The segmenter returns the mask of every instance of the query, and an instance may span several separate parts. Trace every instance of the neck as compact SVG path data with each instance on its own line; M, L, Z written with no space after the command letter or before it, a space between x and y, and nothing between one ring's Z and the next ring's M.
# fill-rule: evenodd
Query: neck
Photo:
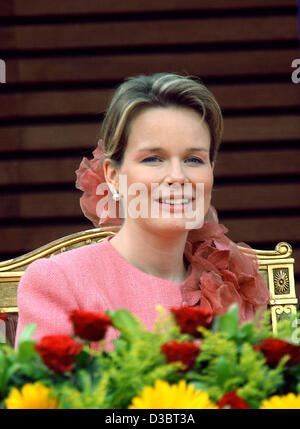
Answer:
M187 272L184 262L184 252L188 231L180 234L169 231L165 231L159 233L140 227L137 222L126 222L120 230L110 241L114 248L132 265L142 271L152 275L172 282L179 285L186 278Z

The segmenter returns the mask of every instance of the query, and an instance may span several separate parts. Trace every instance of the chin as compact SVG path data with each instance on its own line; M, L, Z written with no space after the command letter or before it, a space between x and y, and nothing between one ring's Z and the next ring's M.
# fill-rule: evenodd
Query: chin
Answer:
M181 233L183 234L197 227L198 223L194 226L190 225L191 221L189 219L167 218L159 218L155 219L147 219L147 227L145 224L145 229L157 231L158 234L162 234L168 232L173 233L171 234L177 233ZM202 224L199 226L198 227L202 226ZM193 221L193 225L195 224Z

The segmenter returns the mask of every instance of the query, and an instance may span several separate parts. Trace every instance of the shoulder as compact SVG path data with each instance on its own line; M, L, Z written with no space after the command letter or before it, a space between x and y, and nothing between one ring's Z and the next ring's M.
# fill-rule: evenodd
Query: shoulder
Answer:
M68 250L59 254L54 255L49 258L53 263L60 264L76 263L88 260L94 257L98 257L100 255L105 258L108 248L107 244L108 244L106 239L98 243L95 243L83 245L79 247Z
M95 272L99 269L99 259L104 260L103 263L107 265L106 251L105 250L106 246L105 242L100 242L83 246L52 256L39 258L29 264L21 278L18 289L18 294L19 298L35 295L40 296L50 296L60 294L68 294L73 293L77 290L82 290L83 287L89 286L95 276ZM103 270L100 269L100 275ZM98 274L97 278L101 277Z
M96 263L98 264L100 260L105 261L109 261L109 247L106 239L98 243L94 243L85 245L54 255L48 258L52 264L62 268L65 270L70 269L77 271L87 266L90 268Z
M63 277L67 277L72 274L72 277L80 272L92 271L96 264L98 265L100 260L106 263L109 261L108 251L110 250L105 239L102 242L90 244L75 248L53 256L40 258L32 262L27 268L21 280L21 282L30 277L31 279L43 277L47 276L49 280L52 280Z

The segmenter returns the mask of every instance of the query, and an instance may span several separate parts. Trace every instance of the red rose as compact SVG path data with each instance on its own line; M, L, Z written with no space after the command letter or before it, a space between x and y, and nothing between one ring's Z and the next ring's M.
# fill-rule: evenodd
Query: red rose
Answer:
M220 409L224 408L224 407L228 406L232 409L250 409L250 407L242 398L238 396L235 390L233 390L223 395L223 396L218 402L217 404Z
M161 348L161 352L165 354L167 359L167 363L177 362L181 362L187 367L183 370L179 371L184 372L191 370L194 366L197 356L201 350L194 344L190 342L184 342L180 343L176 341L171 341L173 342L163 344Z
M277 366L282 357L286 355L290 355L289 359L286 363L286 365L294 365L300 362L300 347L289 343L283 340L270 338L268 338L263 340L261 344L254 345L254 349L263 353L266 359L266 362L269 367L274 368Z
M54 372L59 374L65 372L72 371L76 356L79 354L83 347L84 346L67 335L51 335L43 337L39 344L35 344L35 348L42 358L45 365Z
M75 335L83 339L91 341L99 341L103 339L105 335L107 329L111 324L111 318L108 316L102 313L91 312L83 310L73 310L70 316L70 320L72 321Z
M0 315L0 320L6 321L7 319L7 315L3 313L1 314Z
M200 326L207 328L211 327L212 318L212 314L209 310L192 307L185 306L180 308L172 308L171 311L175 316L177 323L180 327L181 333L185 333L201 338L202 334L197 330L197 327Z

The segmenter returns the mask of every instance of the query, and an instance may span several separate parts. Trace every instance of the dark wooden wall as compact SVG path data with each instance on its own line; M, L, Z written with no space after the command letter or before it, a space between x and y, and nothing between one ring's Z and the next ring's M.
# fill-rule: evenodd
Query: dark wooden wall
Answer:
M91 223L82 216L79 205L80 192L75 189L75 172L83 155L88 157L97 140L103 112L114 89L126 77L138 74L166 71L187 73L200 76L220 102L225 118L225 134L217 164L213 202L219 213L220 219L229 229L228 236L237 241L244 241L256 248L272 249L279 240L292 243L296 260L296 278L300 292L300 85L291 83L292 60L298 57L297 0L147 0L55 0L50 2L35 0L0 0L0 57L7 62L7 83L0 86L0 260L17 256L70 233L92 227Z

